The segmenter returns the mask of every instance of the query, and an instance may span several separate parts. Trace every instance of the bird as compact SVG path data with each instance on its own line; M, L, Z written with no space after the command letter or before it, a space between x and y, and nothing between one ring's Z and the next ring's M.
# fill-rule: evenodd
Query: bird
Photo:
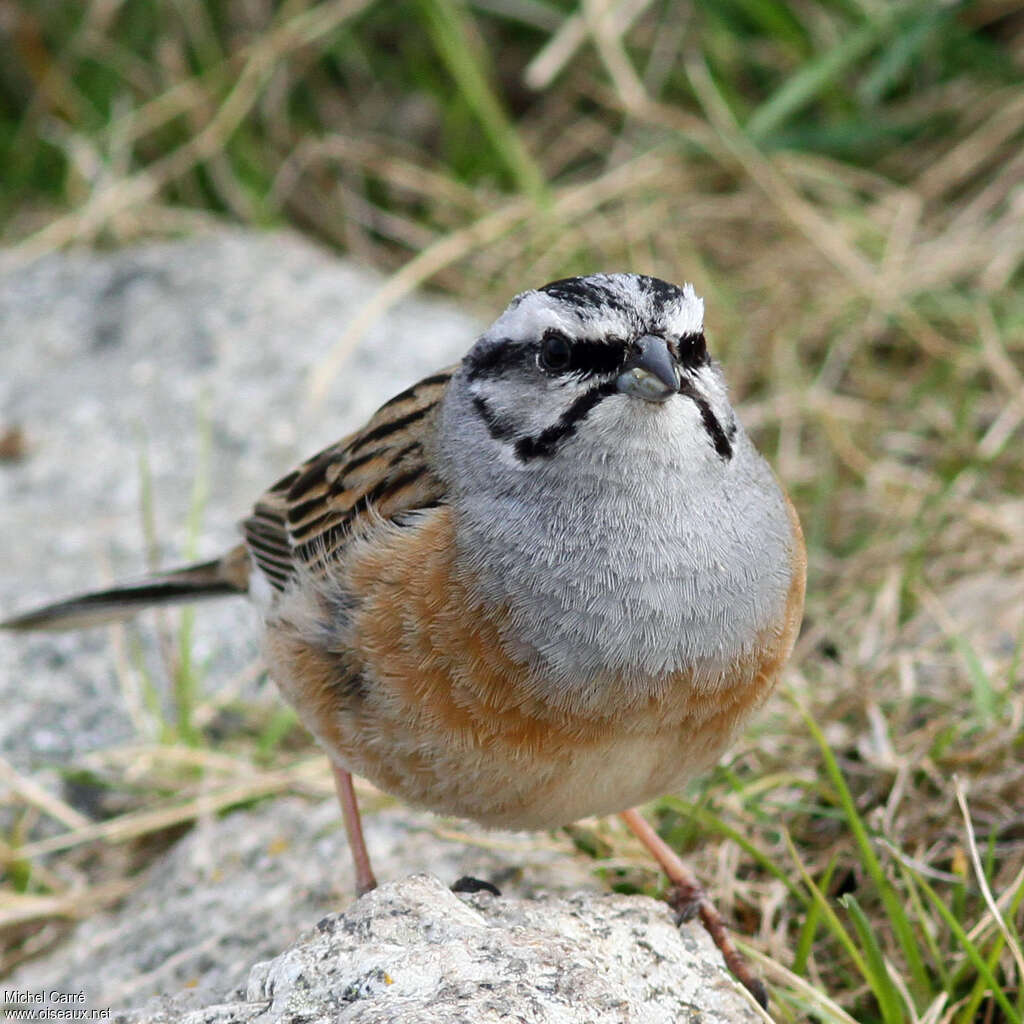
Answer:
M766 989L740 956L705 889L637 808L682 786L715 763L751 713L768 699L793 648L802 618L807 556L795 508L732 409L722 368L708 353L703 302L693 288L634 273L604 273L558 280L517 295L459 363L427 377L388 400L362 427L310 458L265 491L241 525L242 541L219 558L47 605L0 623L7 630L72 629L124 618L150 605L247 594L260 612L263 654L272 679L330 758L360 894L376 886L352 783L356 774L413 806L502 828L543 831L597 815L619 814L669 876L669 901L681 918L699 916L739 980L765 1005Z

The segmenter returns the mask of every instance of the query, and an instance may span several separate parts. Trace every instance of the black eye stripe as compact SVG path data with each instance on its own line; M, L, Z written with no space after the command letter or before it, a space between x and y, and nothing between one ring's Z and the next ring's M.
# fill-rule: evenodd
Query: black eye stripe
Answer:
M479 352L474 349L463 360L468 380L489 379L501 376L514 367L522 364L524 357L524 348L511 339L506 338L498 341Z
M570 362L562 369L545 371L558 376L576 374L586 376L596 376L616 373L622 366L627 356L627 346L622 340L613 338L603 340L566 338L571 348ZM516 368L536 365L541 352L542 340L530 343L516 343L508 338L465 360L466 371L468 380L494 379L505 375Z
M678 355L678 361L683 368L696 368L707 364L710 360L703 331L680 336L676 344Z
M620 370L626 358L627 352L625 344L617 340L598 341L585 339L573 342L571 360L566 372L594 376L615 373Z
M616 337L571 339L562 332L553 329L545 334L560 334L571 346L570 362L564 367L545 369L552 376L580 375L586 377L606 376L618 372L626 360L629 350L628 342ZM481 352L466 357L465 363L468 380L493 379L504 376L515 369L536 366L540 361L543 338L533 342L517 342L511 339L502 339ZM703 332L695 332L672 339L680 366L685 369L694 369L708 364L710 360Z
M512 443L517 457L523 463L539 458L549 458L554 455L564 441L574 435L578 426L601 401L617 392L615 381L607 381L589 389L579 397L564 411L556 422L534 436L520 436L514 423L496 414L487 401L479 395L473 398L475 412L480 416L492 438L505 443ZM707 400L684 378L680 390L683 396L693 401L699 412L703 426L718 456L727 462L732 459L737 428L736 420L732 418L724 429Z

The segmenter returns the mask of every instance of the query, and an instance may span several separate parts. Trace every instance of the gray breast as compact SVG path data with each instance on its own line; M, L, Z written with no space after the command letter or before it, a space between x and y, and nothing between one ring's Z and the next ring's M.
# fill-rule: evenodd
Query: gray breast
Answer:
M740 429L733 459L683 466L669 457L654 461L649 445L639 454L624 442L611 451L597 448L589 460L574 451L570 467L555 461L530 474L504 472L499 463L481 468L473 485L455 497L459 542L458 558L483 610L510 610L513 624L506 639L514 654L562 687L593 695L603 679L627 680L638 696L672 672L697 666L710 687L733 658L750 650L757 635L782 617L791 576L791 528L783 496L769 468Z

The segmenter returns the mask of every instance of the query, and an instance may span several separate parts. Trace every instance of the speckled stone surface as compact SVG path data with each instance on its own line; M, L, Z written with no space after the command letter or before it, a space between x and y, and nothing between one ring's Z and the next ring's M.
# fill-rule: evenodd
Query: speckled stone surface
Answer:
M552 1024L743 1024L765 1019L714 960L715 950L700 927L678 931L665 906L647 899L585 893L566 899L551 897L525 900L481 894L457 897L432 876L418 875L376 889L343 914L322 919L315 931L271 961L254 965L245 986L225 1001L188 1012L174 999L162 999L128 1018L136 1024L265 1024L288 1021L347 1024L485 1024L512 1021Z
M24 431L28 452L20 461L0 461L0 615L146 571L140 460L146 456L164 566L186 561L187 526L204 432L209 436L208 496L197 546L199 557L215 556L236 541L236 525L262 490L302 459L357 426L394 392L463 355L481 326L446 302L416 297L383 316L344 364L321 408L311 409L309 378L381 281L374 273L337 259L293 235L227 232L186 241L144 245L111 253L55 254L27 267L0 274L0 432L14 424ZM140 722L132 675L118 670L106 629L73 634L0 638L0 750L19 768L35 771L137 736ZM257 657L253 614L242 600L205 604L195 626L195 653L211 690L223 685ZM151 668L159 684L162 668L155 658Z
M204 821L151 866L119 907L87 917L55 951L18 969L0 985L5 990L84 992L88 1007L117 1009L136 1006L160 994L180 994L176 1005L194 1007L217 1001L244 984L254 962L276 956L324 916L353 904L354 881L349 850L334 797L316 803L289 797ZM464 875L494 881L508 896L531 897L541 892L575 893L604 890L586 858L575 854L565 837L487 832L465 823L447 824L458 833L448 835L443 821L396 804L364 813L367 843L382 883L427 869L450 884Z

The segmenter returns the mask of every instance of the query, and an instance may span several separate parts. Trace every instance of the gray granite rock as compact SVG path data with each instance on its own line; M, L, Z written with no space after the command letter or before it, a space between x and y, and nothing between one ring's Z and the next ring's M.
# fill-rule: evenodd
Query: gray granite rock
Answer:
M714 960L715 951L700 927L678 931L665 906L647 899L593 894L525 900L489 895L455 896L433 876L419 875L386 885L361 899L344 914L322 918L316 930L274 959L254 965L243 988L224 1001L188 1012L175 999L161 999L127 1018L136 1024L268 1024L292 1020L311 1024L483 1024L512 1021L552 1024L677 1024L686 1020L706 1024L744 1024L765 1019Z
M375 273L335 258L293 235L226 232L186 241L143 245L109 253L56 254L0 275L0 427L20 425L28 445L22 461L0 461L0 616L73 592L146 571L139 460L147 455L164 565L186 561L188 511L201 460L202 416L208 424L211 469L197 555L215 556L236 540L235 526L261 491L301 459L353 429L394 392L459 358L481 327L449 303L417 296L381 318L343 366L322 408L310 408L309 375L335 346L349 322L381 283ZM131 715L133 680L117 669L106 629L59 636L0 637L0 751L19 768L36 770L136 737L140 722ZM216 691L256 657L255 625L244 601L205 604L195 629L195 655L204 668L204 684ZM160 663L151 658L151 672L160 681Z
M457 835L437 828L437 819L394 806L365 815L367 839L382 886L353 904L351 866L334 799L311 805L294 797L204 821L147 871L139 887L117 908L85 919L59 949L22 967L1 983L5 993L65 993L83 1006L135 1024L226 1022L423 1022L520 1020L542 1022L754 1021L764 1019L726 971L720 955L697 922L677 929L666 906L643 897L611 896L591 873L588 860L572 853L563 839L484 831L460 824ZM446 885L465 874L498 884L503 895L454 896ZM416 867L429 869L435 876L402 877ZM64 1005L58 996L38 1005L54 1010Z
M189 835L150 867L139 885L115 910L89 916L55 952L20 967L0 988L36 992L81 992L89 1007L126 1009L163 993L184 993L178 1003L195 1007L218 999L244 983L254 962L275 956L326 914L350 905L355 883L348 848L334 797L316 804L290 797L217 818L204 819ZM367 841L378 876L383 882L426 869L450 883L465 875L494 882L504 893L528 898L542 891L569 893L603 888L586 859L574 854L567 840L525 834L487 832L460 821L448 836L437 818L393 804L364 814Z

